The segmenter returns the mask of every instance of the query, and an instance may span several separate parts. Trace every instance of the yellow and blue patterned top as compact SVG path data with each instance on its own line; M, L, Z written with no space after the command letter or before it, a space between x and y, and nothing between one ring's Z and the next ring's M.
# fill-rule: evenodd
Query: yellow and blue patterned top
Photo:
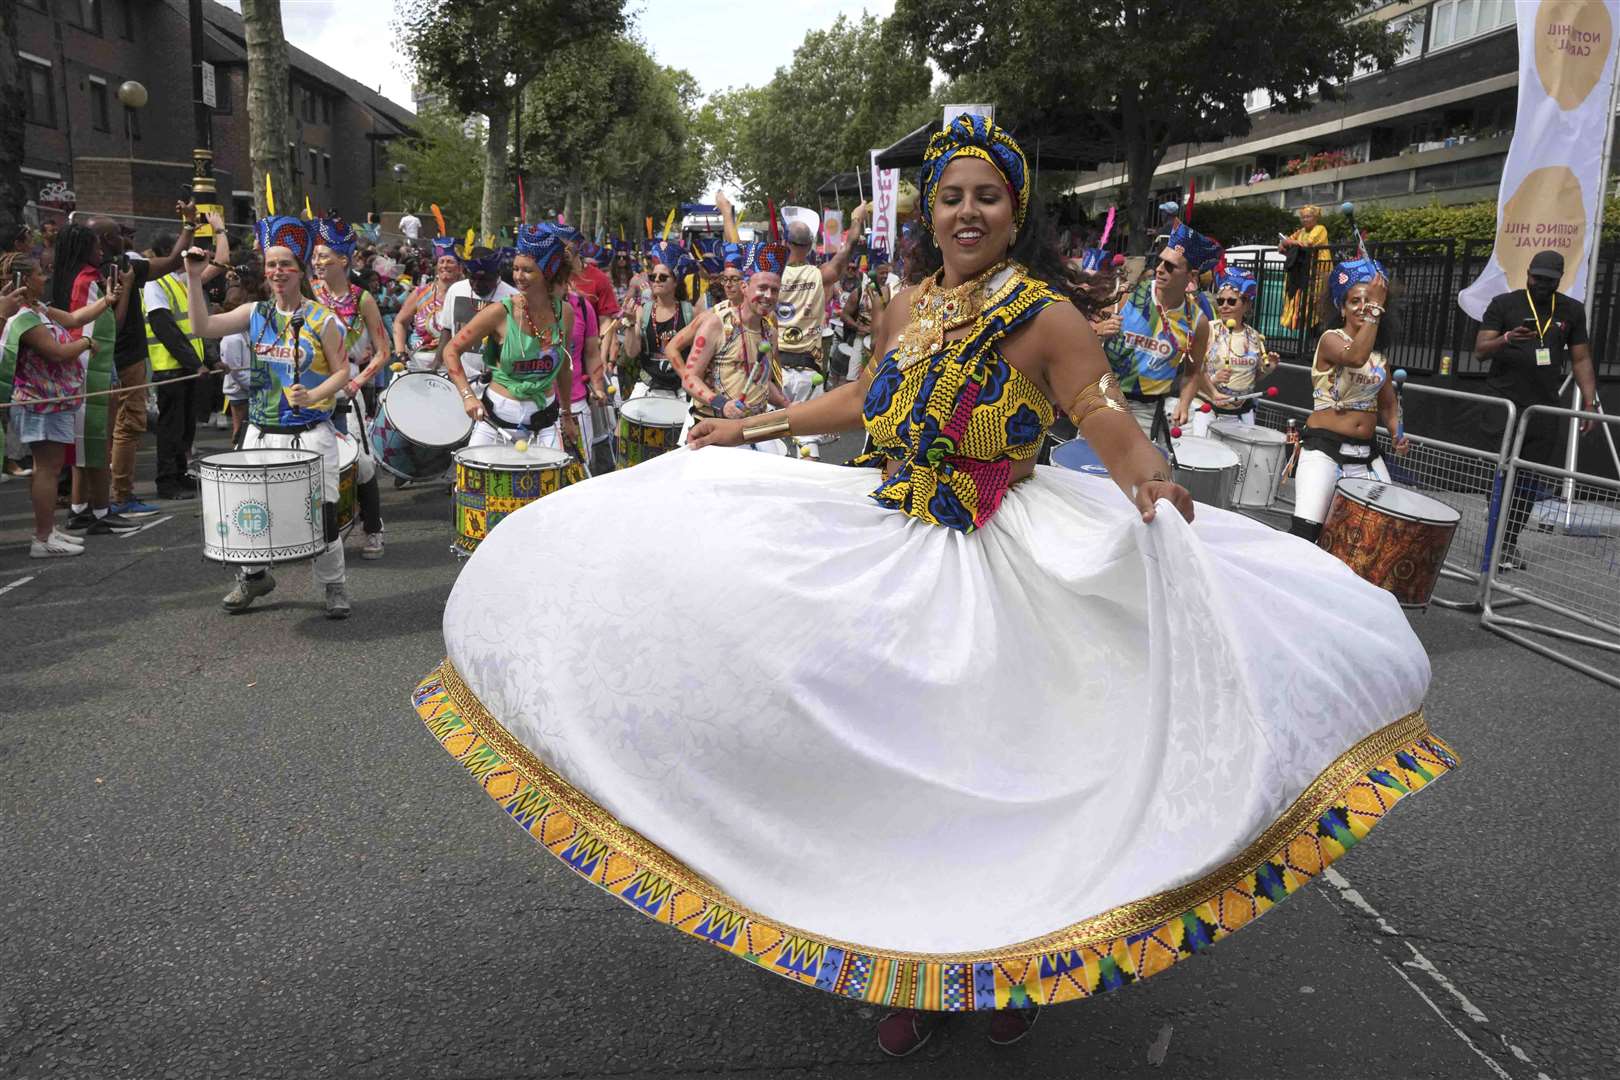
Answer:
M1012 461L1033 460L1054 417L1054 409L1039 386L1007 362L998 349L999 340L1063 297L1015 265L1004 281L991 280L991 293L966 335L903 370L893 349L877 364L862 410L876 453L899 463L899 469L873 492L874 501L928 522L972 533L995 513L1009 484Z

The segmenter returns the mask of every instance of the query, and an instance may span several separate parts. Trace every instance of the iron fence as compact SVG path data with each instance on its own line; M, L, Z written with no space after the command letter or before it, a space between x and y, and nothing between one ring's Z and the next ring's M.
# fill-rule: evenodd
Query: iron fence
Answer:
M1480 326L1457 305L1457 294L1475 281L1490 261L1491 241L1440 239L1368 244L1369 253L1384 264L1399 291L1395 306L1396 340L1390 351L1392 364L1416 375L1439 374L1442 357L1451 356L1453 373L1463 377L1487 375L1490 363L1474 356L1473 344ZM1334 264L1355 256L1353 244L1337 244L1304 253L1309 260L1304 287L1298 291L1305 309L1302 317L1290 317L1288 275L1281 258L1274 253L1239 252L1228 257L1231 264L1252 272L1261 287L1250 320L1282 358L1309 362L1321 329L1319 304ZM1600 249L1594 293L1587 299L1588 328L1599 379L1620 379L1620 244L1609 244ZM1318 257L1325 250L1330 260Z

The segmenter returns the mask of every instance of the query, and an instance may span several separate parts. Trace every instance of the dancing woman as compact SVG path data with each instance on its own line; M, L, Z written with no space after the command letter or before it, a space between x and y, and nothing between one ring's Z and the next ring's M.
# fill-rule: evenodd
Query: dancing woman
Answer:
M567 302L569 265L566 249L569 232L547 223L520 227L511 271L518 293L483 309L444 347L445 368L461 394L464 410L476 422L468 445L475 447L528 437L548 446L579 445L580 432L573 412L557 403L571 401L573 309ZM481 395L471 389L462 360L462 353L487 337L499 345L491 380Z
M694 307L685 297L682 269L688 258L680 244L665 242L654 246L649 258L650 303L637 296L632 298L626 314L625 351L620 360L621 379L620 388L628 399L651 393L673 397L682 385L682 364L669 356L666 350L672 340L694 323Z
M1313 412L1304 425L1295 477L1295 507L1289 532L1313 542L1320 534L1340 476L1373 476L1387 482L1391 477L1375 440L1379 420L1395 435L1394 450L1399 455L1406 453L1408 442L1401 430L1399 405L1384 352L1394 335L1386 318L1388 286L1381 264L1366 257L1337 265L1331 273L1328 296L1331 306L1322 315L1328 327L1319 340L1311 368Z
M506 520L464 566L445 609L446 661L413 696L428 729L518 824L573 870L645 914L799 984L892 1009L1010 1011L992 1034L1005 1043L1027 1029L1030 1007L1088 997L1155 974L1241 926L1322 872L1398 800L1453 765L1421 714L1428 660L1395 600L1325 553L1235 514L1192 506L1123 406L1108 365L1081 314L1042 276L1057 265L1027 211L1030 175L1017 143L981 117L962 115L928 144L920 210L943 255L943 271L896 297L873 333L879 358L858 381L782 411L696 424L693 446L551 495ZM789 435L866 427L888 465L874 491L872 472L724 448ZM698 571L629 582L558 572L558 558L579 551L609 565L645 557L648 535L677 537ZM1072 414L1113 479L1031 464L1057 410ZM900 1012L882 1028L884 1049L904 1054L927 1036L921 1017ZM492 632L490 611L523 611L522 635Z

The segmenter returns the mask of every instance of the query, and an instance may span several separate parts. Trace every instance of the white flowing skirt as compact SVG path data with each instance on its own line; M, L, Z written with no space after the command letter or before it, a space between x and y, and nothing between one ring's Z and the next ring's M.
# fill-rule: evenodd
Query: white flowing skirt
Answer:
M445 610L448 664L486 716L518 742L505 757L535 758L593 804L612 818L596 835L627 829L652 849L641 864L697 875L731 909L814 938L904 953L989 955L1208 877L1253 847L1347 751L1420 709L1429 677L1428 659L1395 600L1316 547L1233 514L1201 506L1190 526L1165 503L1147 525L1112 482L1047 466L1010 490L992 521L972 535L924 523L871 501L877 473L726 449L676 452L550 495L509 516L465 565ZM582 873L588 868L530 829Z

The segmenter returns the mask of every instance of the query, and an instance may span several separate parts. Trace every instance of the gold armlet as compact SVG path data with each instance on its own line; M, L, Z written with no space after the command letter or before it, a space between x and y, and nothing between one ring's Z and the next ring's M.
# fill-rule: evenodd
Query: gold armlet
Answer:
M779 411L756 418L753 423L744 427L742 434L744 443L752 443L792 435L791 423L785 411Z
M1092 414L1100 409L1127 412L1125 400L1120 390L1116 376L1110 372L1103 375L1095 384L1085 387L1065 411L1077 428Z

